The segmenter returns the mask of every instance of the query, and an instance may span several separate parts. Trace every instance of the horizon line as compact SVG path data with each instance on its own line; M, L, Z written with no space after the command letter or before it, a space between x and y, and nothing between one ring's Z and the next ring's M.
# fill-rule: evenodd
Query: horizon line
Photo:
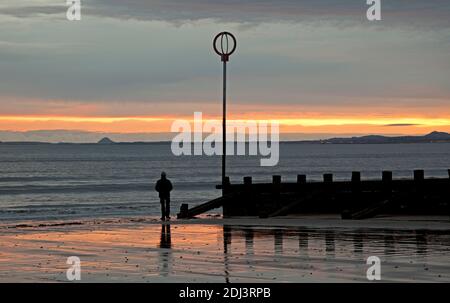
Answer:
M435 133L441 133L450 135L450 133L435 130L431 132L419 135L407 135L403 134L393 135L371 134L363 134L359 135L355 134L347 134L349 135L344 137L342 133L340 138L338 134L333 134L335 136L326 138L314 138L304 139L294 138L290 139L286 138L282 138L278 140L270 140L270 142L287 143L294 143L298 142L303 143L316 143L339 139L359 139L367 137L375 136L387 138L404 138L425 137L428 135ZM142 144L165 143L172 143L172 139L152 140L119 141L115 141L106 136L99 139L92 139L95 141L89 142L79 142L59 141L53 142L49 141L29 140L10 140L4 141L0 140L0 143L21 144L19 143L28 144L100 144L101 141L106 139L111 142L103 145L112 144ZM227 140L226 143L258 143L262 140L247 140L247 135L245 140ZM195 140L187 140L182 142L190 144L203 143L203 141ZM222 140L217 140L216 143L222 143ZM106 133L97 133L101 135ZM331 136L331 134L327 134Z

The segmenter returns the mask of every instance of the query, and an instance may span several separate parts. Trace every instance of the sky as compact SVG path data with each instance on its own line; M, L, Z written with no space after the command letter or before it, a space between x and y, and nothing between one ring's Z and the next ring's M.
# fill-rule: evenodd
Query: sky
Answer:
M279 120L281 132L310 138L339 135L372 134L423 134L436 130L450 132L450 2L446 0L381 0L382 21L367 21L367 0L274 0L81 0L81 21L68 21L66 0L0 0L0 141L14 141L40 134L41 139L50 138L55 141L82 140L86 133L117 134L130 140L151 138L151 134L168 133L175 119L192 119L194 112L202 112L205 119L221 118L221 61L212 49L212 39L217 33L226 30L234 33L238 40L238 46L228 65L228 119Z

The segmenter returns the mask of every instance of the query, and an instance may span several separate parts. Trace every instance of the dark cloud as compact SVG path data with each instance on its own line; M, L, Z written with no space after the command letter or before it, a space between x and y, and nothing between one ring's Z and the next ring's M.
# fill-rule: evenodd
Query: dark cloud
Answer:
M89 102L136 101L157 104L185 100L207 103L216 97L220 89L217 57L212 53L210 41L214 34L225 26L214 21L237 22L228 26L241 38L238 51L232 62L232 93L236 101L249 103L326 104L355 104L380 101L365 101L366 98L383 99L388 105L395 101L398 106L417 106L424 103L422 98L428 98L430 103L447 102L450 88L448 84L450 26L434 31L398 30L394 27L373 30L358 24L372 24L365 19L366 0L275 0L82 0L83 21L78 23L64 22L54 23L55 18L65 18L66 8L65 1L49 0L47 5L26 5L27 1L3 0L0 6L0 22L4 20L0 34L0 88L1 96ZM383 22L373 24L388 24L392 22L425 27L450 24L450 1L383 0ZM127 19L140 20L163 20L175 23L212 19L212 22L200 22L194 26L176 27L165 24L145 22L123 22ZM273 21L269 26L261 26L245 32L239 26ZM330 26L329 22L343 24L358 25L347 31ZM24 22L10 21L4 15L23 18ZM28 18L35 16L38 21L26 27ZM304 22L317 21L319 26L304 26ZM6 101L0 100L0 106L4 111ZM15 105L23 111L33 108Z
M118 0L95 0L94 4L91 8L91 12L103 15L111 15L115 17L173 21L195 21L203 19L214 19L225 22L255 22L278 21L282 20L289 21L300 21L304 18L310 16L329 16L334 14L342 16L356 15L360 15L362 6L360 1L351 1L354 5L344 2L337 6L336 1L324 0L307 1L291 0L272 1L264 0L230 0L226 1L210 0L155 0L151 1L137 0L133 0L125 2Z
M93 5L88 8L88 12L93 14L117 18L147 20L162 20L176 23L180 23L205 19L212 19L222 22L251 23L278 22L307 22L324 21L341 24L358 22L368 24L366 17L367 3L363 0L343 0L339 1L327 0L227 0L131 0L127 1L117 0L94 0ZM450 27L450 2L446 0L433 0L429 1L417 0L404 1L400 0L382 1L382 13L383 21L378 25L386 25L399 24L411 26L430 27Z
M340 22L361 22L368 23L364 16L368 6L365 0L344 0L338 1L326 0L186 0L91 0L82 2L83 13L85 14L122 19L153 20L161 20L176 23L183 23L207 19L213 19L221 22L252 23L275 22L298 22L317 21ZM382 2L382 13L383 21L380 25L395 24L402 24L410 26L433 27L450 27L450 0L408 0L390 0ZM54 5L55 1L49 1L49 5L35 6L19 6L13 3L7 8L0 8L0 14L13 15L19 17L28 17L32 15L46 14L51 15L65 13L64 6Z
M388 124L383 126L390 127L398 127L413 126L420 126L420 124L410 124L404 123L401 123L397 124Z

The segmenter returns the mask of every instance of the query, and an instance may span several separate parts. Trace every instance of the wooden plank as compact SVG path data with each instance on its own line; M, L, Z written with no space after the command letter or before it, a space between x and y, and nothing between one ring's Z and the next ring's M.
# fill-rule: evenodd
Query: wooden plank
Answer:
M186 218L192 218L196 216L216 208L222 207L224 203L228 200L232 199L235 195L234 194L230 194L230 195L223 196L212 200L208 202L204 203L187 210L187 211L180 212L177 216L177 218L181 219Z
M289 213L289 211L301 204L313 199L316 194L317 193L312 193L307 196L302 198L300 197L292 198L296 200L275 211L267 215L267 217L272 217L285 215Z
M389 204L391 200L387 199L386 200L382 200L382 201L372 205L362 210L352 213L348 215L348 219L352 219L356 220L372 218L383 211L385 207Z

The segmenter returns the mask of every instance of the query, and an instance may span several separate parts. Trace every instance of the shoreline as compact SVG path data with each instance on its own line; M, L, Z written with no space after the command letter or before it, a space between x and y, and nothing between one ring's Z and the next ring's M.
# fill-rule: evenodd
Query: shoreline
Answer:
M120 217L104 218L94 219L90 218L75 220L24 221L7 223L0 225L0 231L10 229L31 230L35 228L87 226L119 226L140 224L161 225L159 224L188 225L229 225L252 226L283 227L328 228L332 227L343 228L367 228L376 229L378 228L395 230L400 228L410 230L421 229L450 231L450 216L409 216L387 215L369 219L357 220L345 220L341 219L340 215L330 214L306 214L304 215L293 215L268 218L261 218L254 216L224 218L220 215L203 215L196 218L186 219L172 219L168 221L161 221L158 216Z

